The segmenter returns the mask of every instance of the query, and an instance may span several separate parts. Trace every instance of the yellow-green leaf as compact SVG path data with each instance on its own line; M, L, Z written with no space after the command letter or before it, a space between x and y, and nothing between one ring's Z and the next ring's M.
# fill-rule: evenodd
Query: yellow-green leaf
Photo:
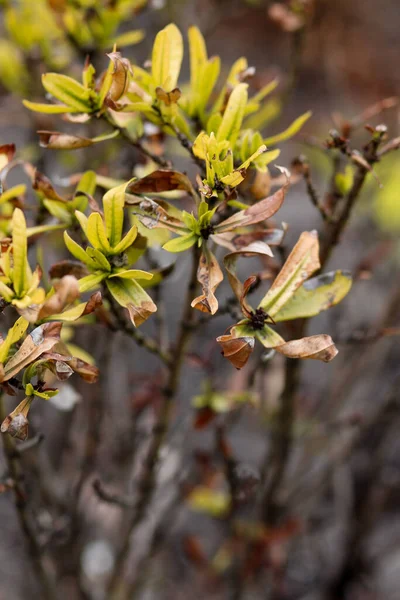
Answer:
M124 47L136 44L143 40L145 36L145 32L142 30L133 30L124 33L114 38L114 42L118 48Z
M73 79L65 75L56 73L47 73L42 76L42 83L47 92L53 96L53 97L71 107L81 112L91 112L90 95L90 91L81 84Z
M308 111L296 119L287 129L280 133L269 137L264 139L264 143L268 146L274 145L285 140L289 139L298 133L305 123L311 116L313 112Z
M0 363L4 363L8 355L11 346L21 339L27 329L29 325L28 321L21 316L15 323L8 331L6 338L0 346Z
M4 191L0 196L0 204L3 204L10 200L22 195L25 194L26 190L26 186L25 184L21 184L12 187Z
M107 276L107 273L103 272L99 273L98 272L86 276L80 279L78 283L79 284L79 288L80 294L91 290L98 286Z
M114 248L121 240L123 227L124 215L125 189L129 182L128 182L110 190L103 196L103 205L107 236L111 246Z
M69 235L66 230L64 233L64 241L66 246L69 251L76 259L85 264L92 269L96 268L95 264L82 247L75 242Z
M290 299L303 282L307 280L320 267L319 256L319 244L316 230L310 232L303 232L300 237L268 292L261 301L259 305L266 312L271 316L274 317Z
M235 87L231 94L216 136L217 141L229 140L232 148L235 144L243 121L245 107L248 99L247 84L242 83Z
M177 84L183 56L183 43L182 36L178 28L174 24L170 24L157 34L154 44L152 54L152 72L153 82L155 86L162 87L164 91L168 92L175 88Z
M298 288L294 294L279 311L274 317L274 321L283 321L300 318L306 318L316 315L340 302L348 293L352 285L352 281L350 273L346 271L335 271L315 277L304 282L302 286Z
M188 234L174 238L170 240L163 245L163 249L172 252L176 253L184 251L193 246L197 242L198 236L194 233L188 233Z
M81 112L80 110L73 107L62 104L48 104L32 102L27 100L23 100L23 105L30 110L41 113L50 114L57 114L68 113Z
M153 277L153 273L138 269L127 270L118 272L109 276L109 280L110 279L117 277L124 279L138 279L151 280Z
M24 215L21 209L17 208L13 212L12 225L13 253L13 286L17 297L21 297L29 286L29 281L32 275L27 259L27 240L26 223Z
M93 247L103 251L109 254L111 247L107 238L105 230L105 226L100 214L94 211L89 217L87 222L86 235L89 241Z

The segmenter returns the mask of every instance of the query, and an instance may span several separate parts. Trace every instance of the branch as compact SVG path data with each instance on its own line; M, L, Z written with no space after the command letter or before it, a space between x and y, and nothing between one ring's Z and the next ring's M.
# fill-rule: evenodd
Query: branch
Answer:
M165 364L169 364L173 358L169 353L164 352L156 340L144 334L128 322L125 318L123 308L118 304L110 293L107 287L103 285L103 292L104 296L108 301L110 305L111 311L116 321L117 326L109 326L115 331L121 331L130 337L133 338L138 345L145 348L149 352L158 356Z
M19 450L14 440L8 433L1 434L3 444L4 454L9 478L12 482L11 488L14 494L16 511L21 529L26 541L27 546L34 573L37 574L42 590L44 600L56 600L57 596L54 585L45 569L42 558L42 551L29 519L25 492L21 483L21 466L19 460ZM7 414L5 409L3 395L0 393L0 420L3 421Z
M169 363L169 372L167 382L163 392L163 401L155 424L153 428L153 435L142 466L142 471L137 484L137 496L132 513L127 519L124 538L116 558L114 571L108 589L108 597L112 600L128 600L129 592L123 577L125 564L129 556L130 540L137 527L142 521L152 498L156 480L156 470L159 460L160 452L166 436L175 399L178 392L180 377L185 355L195 324L195 311L190 305L196 294L197 280L197 272L199 256L199 249L194 245L193 252L192 267L184 307L184 312L181 320L177 338L173 353L173 359Z
M137 149L144 155L151 160L160 166L164 168L171 168L172 164L171 162L153 153L143 146L140 141L133 140L129 134L126 129L116 124L112 117L108 113L104 113L103 115L105 119L114 129L118 130L121 136L128 141L131 145Z

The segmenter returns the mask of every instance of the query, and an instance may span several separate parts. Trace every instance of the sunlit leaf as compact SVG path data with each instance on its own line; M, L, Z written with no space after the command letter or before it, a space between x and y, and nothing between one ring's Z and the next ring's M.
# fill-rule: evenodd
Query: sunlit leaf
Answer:
M351 273L345 271L333 271L335 272L326 273L306 281L297 289L293 295L283 306L274 317L275 322L299 318L306 318L316 315L340 302L348 293L352 285Z
M280 142L285 141L289 139L298 133L305 123L312 115L311 111L308 111L296 119L287 129L280 133L269 137L264 139L264 143L268 146L274 145Z
M154 85L162 88L166 91L170 91L177 86L183 55L183 42L181 34L178 28L174 24L170 24L158 33L155 39L152 54L152 74Z
M320 267L319 256L319 246L317 232L314 231L310 232L303 232L286 261L280 272L267 293L261 301L259 305L267 313L274 317L289 300L300 285L310 277Z

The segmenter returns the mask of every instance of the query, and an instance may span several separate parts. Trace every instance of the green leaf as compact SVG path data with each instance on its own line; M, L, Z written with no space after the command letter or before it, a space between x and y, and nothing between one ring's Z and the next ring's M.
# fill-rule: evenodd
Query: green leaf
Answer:
M259 305L266 312L271 316L274 317L290 299L303 282L320 268L319 255L319 244L316 230L311 232L303 232L300 237L268 292L261 301Z
M48 200L43 200L43 204L51 215L55 217L63 223L68 224L72 221L72 216L66 207L66 203L53 200Z
M145 32L142 30L132 30L119 35L113 39L113 43L114 42L118 48L120 48L136 44L143 40L145 36Z
M130 317L134 325L137 326L144 322L149 316L157 310L157 308L150 297L136 280L119 278L106 279L106 284L110 292L118 303L129 310Z
M270 327L268 325L264 325L263 329L254 331L254 335L261 343L264 347L269 348L274 348L284 343L284 339L275 331Z
M6 338L0 346L0 363L4 363L8 355L11 346L20 340L29 326L29 322L21 316L8 331Z
M111 272L111 266L109 262L102 252L95 248L87 247L86 252L96 265L96 269L99 269Z
M53 96L53 97L78 111L85 113L87 112L91 112L90 91L81 84L68 76L56 73L47 73L42 76L42 83L47 92Z
M193 246L197 242L198 236L194 233L188 233L188 234L174 238L170 240L163 245L163 249L172 252L176 253L184 251Z
M22 195L25 194L27 185L23 184L21 184L12 187L4 191L0 196L0 204L4 204L10 200Z
M66 246L69 251L76 259L85 264L92 270L96 269L96 265L81 246L76 243L69 235L66 230L64 233L64 241Z
M95 192L96 188L96 173L90 170L85 172L84 172L76 188L75 193L75 197L81 192L93 196Z
M121 240L124 217L125 189L129 182L128 182L110 190L103 196L103 204L106 227L106 233L111 246L114 248Z
M289 139L298 133L305 123L311 116L313 112L309 111L299 117L285 130L279 134L264 139L264 143L268 146L274 145L280 142L285 141Z
M152 54L152 75L154 85L162 88L167 92L172 90L177 86L183 55L183 42L181 34L178 28L174 24L170 24L157 34L154 44Z
M132 246L137 237L138 230L136 226L133 226L127 233L123 238L113 249L113 254L120 254L124 252Z
M153 273L152 273L138 269L132 269L130 270L120 271L109 276L109 280L110 279L117 277L124 279L138 279L151 280L153 277Z
M317 276L304 282L274 317L275 322L314 316L340 302L348 293L352 285L351 273L345 271L335 271Z
M103 272L99 273L98 272L86 276L80 279L78 283L79 285L79 289L80 293L85 293L83 292L89 291L95 288L107 277L107 273Z
M100 214L96 212L90 214L87 222L86 235L89 241L93 247L108 253L112 250L106 235L104 223L102 218Z
M216 136L217 141L229 140L231 147L234 147L243 121L245 107L248 99L247 84L242 83L235 87L231 94Z
M41 103L31 102L27 100L23 100L23 105L30 110L41 113L50 114L72 113L77 112L82 112L77 109L70 106L67 106L63 104L47 104Z
M27 240L26 223L24 215L21 209L17 208L14 211L12 219L13 261L13 286L17 297L21 297L29 286L29 282L32 275L27 259Z

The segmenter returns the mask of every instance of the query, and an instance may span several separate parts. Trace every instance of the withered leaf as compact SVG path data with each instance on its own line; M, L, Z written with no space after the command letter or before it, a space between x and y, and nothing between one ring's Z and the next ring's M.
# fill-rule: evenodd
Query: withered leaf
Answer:
M39 136L39 144L42 148L53 149L77 149L87 147L92 145L93 141L89 138L53 131L38 130Z
M157 87L155 91L156 91L156 95L158 99L166 104L166 106L171 106L171 104L176 104L180 98L181 97L181 93L180 89L176 87L172 91L168 92L165 92L161 87Z
M276 350L282 354L290 358L314 359L326 362L330 361L339 353L331 337L325 334L321 334L290 341L275 347Z
M50 180L44 175L37 170L35 170L33 174L33 180L32 185L35 190L43 194L47 199L54 200L65 203L66 199L61 197L55 190Z
M234 337L230 334L217 337L217 342L221 345L223 356L229 360L236 369L241 369L247 362L254 349L255 343L254 337L247 336L245 337Z
M62 323L58 322L54 322L41 325L32 331L26 338L19 349L14 355L6 364L4 368L4 381L9 380L25 367L33 362L37 359L44 353L52 349L59 341Z
M181 172L165 169L159 169L140 179L129 184L126 189L126 193L139 194L162 193L162 192L178 190L186 191L193 195L195 194L194 189L188 177Z
M113 63L112 80L111 86L108 95L108 99L114 102L118 101L124 94L127 89L129 81L128 76L130 68L130 64L128 60L121 57L120 52L113 52L107 55Z
M203 293L192 301L191 306L205 313L215 314L218 309L218 302L214 292L223 279L223 274L216 258L206 246L200 257L197 275L197 279L202 287Z
M38 321L52 315L59 313L68 305L75 301L80 296L78 280L73 275L66 275L54 284L55 293L49 298L45 302L41 308L38 315Z
M274 215L280 208L284 200L289 184L287 179L286 184L272 195L254 204L246 209L236 213L215 227L215 232L218 233L232 230L237 227L241 227L251 225L265 221Z
M79 279L87 275L88 271L86 267L81 263L77 261L71 260L64 260L58 262L51 266L49 270L49 274L51 279L60 279L66 275L70 275L75 277Z
M261 257L272 256L272 252L268 245L263 242L254 242L245 247L228 254L224 258L224 264L227 271L230 284L238 300L241 301L246 297L243 294L243 285L237 276L236 271L236 264L238 259L242 256L246 257L261 256Z
M137 327L146 321L149 316L153 313L157 311L156 305L151 301L142 301L141 304L136 306L132 304L128 304L127 308L129 312L130 317L133 324Z

